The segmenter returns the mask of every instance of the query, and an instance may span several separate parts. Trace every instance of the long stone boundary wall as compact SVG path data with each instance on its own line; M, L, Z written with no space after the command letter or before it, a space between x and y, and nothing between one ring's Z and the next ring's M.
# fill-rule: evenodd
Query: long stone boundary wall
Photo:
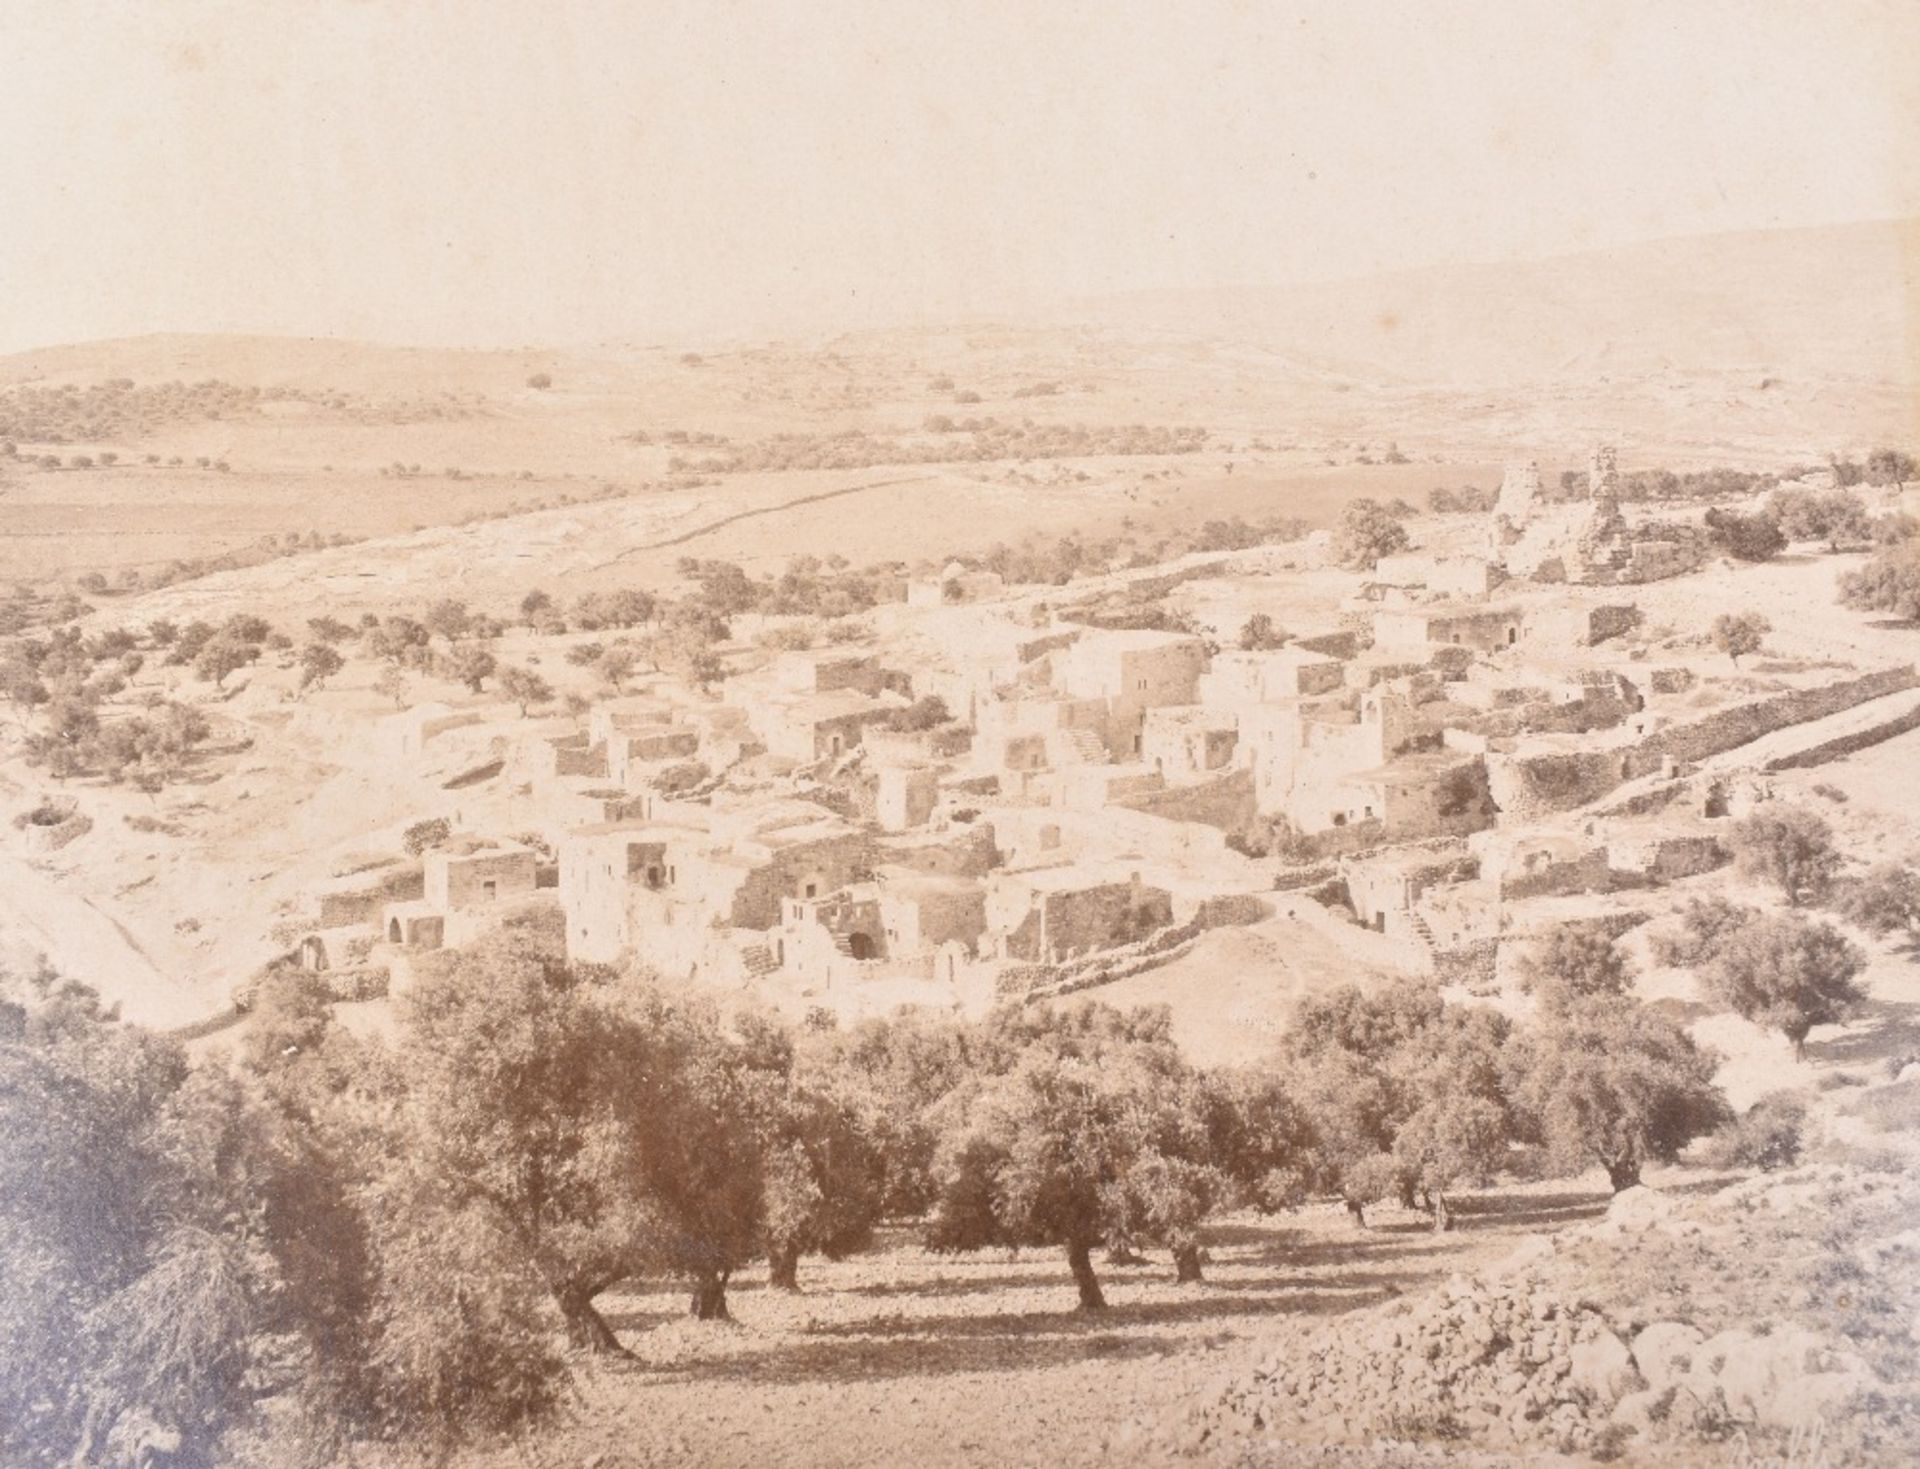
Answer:
M1488 756L1489 783L1495 803L1505 816L1524 816L1571 810L1597 800L1626 781L1657 772L1668 759L1690 763L1740 747L1773 732L1832 715L1881 697L1920 686L1920 675L1910 663L1806 689L1788 691L1715 711L1696 720L1659 730L1637 745L1582 751Z
M1216 928L1252 925L1272 916L1274 909L1265 899L1253 894L1227 894L1205 900L1193 917L1183 924L1168 926L1139 941L1064 964L1010 966L1001 973L995 992L1001 997L1034 1000L1053 998L1112 982L1167 964L1189 952L1203 934Z
M1770 772L1821 765L1875 745L1920 727L1920 703L1916 703L1904 713L1792 754L1766 762L1764 769Z
M1645 756L1635 774L1652 773L1665 755L1692 762L1738 747L1771 732L1825 717L1880 697L1920 686L1920 677L1912 663L1813 688L1788 692L1714 712L1697 721L1658 731L1642 745Z
M184 1042L205 1038L238 1024L245 1018L245 1012L233 1005L228 1006L200 1020L173 1028L165 1032L170 1037Z

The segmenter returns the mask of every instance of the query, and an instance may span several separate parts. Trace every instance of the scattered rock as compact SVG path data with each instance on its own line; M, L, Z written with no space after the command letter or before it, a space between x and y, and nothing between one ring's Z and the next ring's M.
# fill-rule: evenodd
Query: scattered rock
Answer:
M1637 1233L1662 1226L1672 1214L1672 1205L1665 1195L1643 1185L1638 1185L1618 1193L1609 1204L1606 1216L1608 1222L1629 1233Z
M1624 1426L1644 1435L1650 1435L1658 1424L1667 1420L1677 1388L1670 1387L1665 1389L1647 1388L1626 1394L1614 1407L1610 1421Z
M1573 1386L1591 1401L1610 1407L1622 1397L1643 1389L1646 1385L1626 1344L1610 1331L1602 1329L1589 1339L1574 1346L1569 1354L1570 1366L1569 1376Z
M1856 1393L1877 1387L1877 1381L1858 1356L1835 1347L1819 1334L1791 1325L1763 1334L1737 1329L1721 1333L1703 1343L1692 1376L1710 1372L1732 1418L1785 1429L1803 1426L1824 1417Z
M1632 1353L1638 1371L1654 1390L1670 1389L1690 1373L1696 1356L1706 1337L1695 1328L1682 1322L1662 1321L1647 1326L1633 1338Z

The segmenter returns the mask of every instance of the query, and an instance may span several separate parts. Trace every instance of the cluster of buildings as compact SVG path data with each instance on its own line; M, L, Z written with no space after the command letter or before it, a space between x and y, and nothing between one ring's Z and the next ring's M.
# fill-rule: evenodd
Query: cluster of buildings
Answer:
M1277 646L1238 647L1185 629L1093 626L1028 590L955 566L882 617L871 643L776 655L727 679L717 699L661 682L595 706L587 720L466 727L421 711L405 717L401 743L467 738L472 776L449 778L456 829L467 780L509 786L528 835L517 842L455 841L397 872L363 874L351 896L323 895L315 927L377 924L378 941L400 951L458 942L506 906L547 890L562 910L569 956L731 986L763 986L831 1005L885 1005L937 992L957 1003L1070 987L1149 965L1216 924L1259 921L1306 891L1404 946L1412 962L1482 971L1519 905L1656 885L1724 861L1712 823L1731 809L1725 781L1703 777L1700 762L1762 734L1916 685L1912 668L1808 680L1764 700L1705 701L1694 666L1651 662L1620 586L1698 566L1699 547L1683 534L1638 535L1620 516L1611 454L1596 454L1584 496L1547 505L1532 465L1511 470L1488 522L1484 555L1385 557L1371 573L1345 578L1318 620ZM1229 556L1215 572L1245 576Z

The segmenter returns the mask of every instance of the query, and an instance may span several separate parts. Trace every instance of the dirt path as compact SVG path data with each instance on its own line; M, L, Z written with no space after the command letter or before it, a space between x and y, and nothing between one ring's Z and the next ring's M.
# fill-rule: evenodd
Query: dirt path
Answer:
M740 522L871 491L930 481L937 476L919 475L846 487L794 498L774 504L741 510L665 539L630 547L611 559L593 566L592 570L605 570L632 556L670 548L716 532Z

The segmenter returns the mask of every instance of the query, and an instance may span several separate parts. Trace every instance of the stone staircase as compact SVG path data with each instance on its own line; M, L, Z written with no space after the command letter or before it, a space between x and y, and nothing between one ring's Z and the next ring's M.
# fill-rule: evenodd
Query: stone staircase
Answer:
M1066 731L1067 744L1080 764L1108 764L1109 757L1103 743L1093 731L1082 728Z
M1432 952L1438 949L1437 939L1426 919L1417 912L1409 912L1408 917L1410 927L1428 950Z
M780 967L771 948L763 943L746 946L741 952L742 962L750 979L759 979L774 972Z

